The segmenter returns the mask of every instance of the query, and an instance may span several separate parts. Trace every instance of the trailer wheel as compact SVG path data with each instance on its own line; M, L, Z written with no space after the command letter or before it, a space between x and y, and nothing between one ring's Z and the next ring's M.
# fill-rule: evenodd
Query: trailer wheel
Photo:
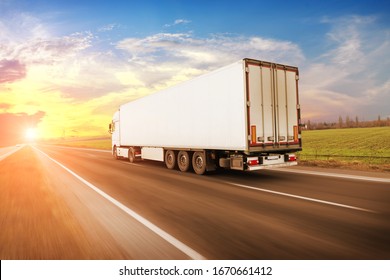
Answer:
M179 151L177 159L178 163L178 168L179 166L180 171L185 172L189 170L191 163L191 161L189 153L186 151Z
M136 159L135 156L135 152L134 148L130 148L128 151L128 159L130 163L134 163Z
M174 169L176 165L176 156L174 151L170 150L167 150L165 154L165 163L167 168L170 169Z
M205 152L201 152L197 151L199 152L194 152L192 159L192 162L193 168L196 174L201 175L205 174L206 170L206 157Z
M117 148L116 145L113 149L113 158L117 160L118 159L119 159L117 152Z

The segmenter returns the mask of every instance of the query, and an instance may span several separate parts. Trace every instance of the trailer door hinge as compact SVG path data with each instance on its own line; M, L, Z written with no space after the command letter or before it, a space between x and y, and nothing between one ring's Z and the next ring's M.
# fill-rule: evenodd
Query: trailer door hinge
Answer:
M245 72L248 73L249 73L249 67L245 67Z
M251 106L251 102L249 101L247 101L247 106L250 107Z

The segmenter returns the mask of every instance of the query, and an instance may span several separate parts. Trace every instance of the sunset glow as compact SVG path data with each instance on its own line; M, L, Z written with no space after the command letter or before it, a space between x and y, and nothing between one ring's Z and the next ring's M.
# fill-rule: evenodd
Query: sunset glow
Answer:
M25 133L25 137L27 141L34 141L37 137L37 130L34 128L28 128Z
M238 2L168 2L152 1L148 4L120 1L115 5L109 5L104 2L78 1L38 1L33 6L26 0L0 1L0 120L3 145L23 136L24 127L36 127L36 138L43 139L94 136L107 136L107 126L119 105L234 62L246 57L298 66L300 70L300 99L303 120L337 121L339 116L366 120L390 117L390 80L387 69L390 64L390 14L390 7L386 1L380 1L374 5L368 1L348 1L310 5L295 3L280 5L249 0L243 5ZM259 17L259 10L266 11L267 16Z

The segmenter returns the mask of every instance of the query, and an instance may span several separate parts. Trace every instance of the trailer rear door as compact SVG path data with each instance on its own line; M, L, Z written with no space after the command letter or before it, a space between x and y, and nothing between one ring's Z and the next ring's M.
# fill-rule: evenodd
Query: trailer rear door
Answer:
M247 59L245 61L247 96L248 137L249 147L252 151L289 149L296 150L300 150L299 124L300 114L298 98L298 80L299 76L298 69L294 67Z

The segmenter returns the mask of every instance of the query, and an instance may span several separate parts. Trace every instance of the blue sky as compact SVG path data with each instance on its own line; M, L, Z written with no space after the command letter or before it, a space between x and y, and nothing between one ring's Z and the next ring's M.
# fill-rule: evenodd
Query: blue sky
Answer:
M300 99L302 106L302 115L305 120L337 121L340 116L367 120L390 117L390 1L153 1L86 1L0 0L0 120L23 118L36 125L42 135L49 137L98 134L106 129L106 125L112 114L120 104L194 77L246 57L298 66L300 70Z

